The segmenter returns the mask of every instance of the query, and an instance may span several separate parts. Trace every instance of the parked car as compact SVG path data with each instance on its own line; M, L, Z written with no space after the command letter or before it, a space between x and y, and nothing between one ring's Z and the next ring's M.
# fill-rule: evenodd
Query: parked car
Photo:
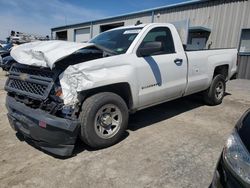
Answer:
M13 65L10 70L10 74L5 86L7 92L6 105L8 109L8 117L11 125L15 130L32 139L43 149L58 155L65 156L71 155L77 136L92 148L102 148L110 146L118 142L122 137L127 127L129 114L154 105L195 93L203 92L205 103L211 105L217 105L222 102L226 87L226 83L236 72L237 49L225 49L194 51L184 51L180 37L175 27L171 24L155 24L140 25L118 28L102 33L88 43L77 43L62 41L37 42L20 45L11 51L11 55L18 63Z
M9 43L7 44L3 45L5 46L0 46L0 68L1 66L3 70L8 71L11 65L15 62L13 58L10 56L10 52L13 46L13 44Z
M10 52L13 46L12 44L6 44L4 47L0 46L0 55L2 58L10 55Z
M10 52L11 48L12 50L13 44L12 43L8 43L8 44L3 45L5 46L0 46L0 55L3 53Z
M4 48L5 47L0 47L0 55L4 54L9 52L10 51Z
M11 67L15 62L16 64L16 61L9 55L5 57L2 57L4 58L0 57L0 60L1 58L3 59L1 60L0 61L0 67L5 71L9 71Z
M5 41L0 40L0 47L3 47L7 45L7 42Z
M233 132L229 137L227 141L217 165L212 183L210 187L213 188L250 188L250 109L244 113L244 114L237 123Z

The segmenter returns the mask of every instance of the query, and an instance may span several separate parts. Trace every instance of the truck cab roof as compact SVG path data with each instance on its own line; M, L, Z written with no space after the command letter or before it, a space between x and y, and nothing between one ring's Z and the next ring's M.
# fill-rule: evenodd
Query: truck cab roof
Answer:
M107 31L117 30L122 29L129 29L136 28L134 29L139 28L143 28L147 26L151 26L156 25L154 26L163 25L169 26L167 25L174 25L170 23L148 23L146 24L133 25L125 26L118 27Z

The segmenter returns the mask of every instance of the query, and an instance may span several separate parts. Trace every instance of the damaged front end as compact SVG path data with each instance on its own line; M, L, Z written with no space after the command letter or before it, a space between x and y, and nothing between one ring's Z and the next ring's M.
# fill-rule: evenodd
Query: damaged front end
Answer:
M78 132L79 123L75 113L74 115L74 110L65 110L63 101L58 94L60 93L60 85L58 81L58 76L59 72L51 70L47 68L41 68L18 64L14 64L10 70L8 79L5 86L5 90L8 92L6 100L6 104L8 111L8 117L12 128L21 133L26 137L31 138L40 148L60 156L67 156L71 155L74 147Z
M21 64L17 63L13 64L9 72L9 77L4 88L7 91L6 106L8 110L8 117L12 128L21 133L26 137L30 138L37 145L44 150L60 156L71 156L78 135L80 123L79 124L78 116L80 112L80 104L76 103L73 105L65 105L59 77L68 66L87 61L103 57L105 56L104 51L93 46L87 47L89 48L80 49L69 55L58 60L52 69L47 67Z
M12 97L18 102L20 102L33 109L40 109L48 113L59 117L63 117L73 115L68 113L65 114L63 99L60 98L61 92L61 87L58 78L60 71L56 70L52 71L48 68L44 68L24 65L16 63L11 68L9 72L9 77L7 81L4 89L8 92L8 96Z

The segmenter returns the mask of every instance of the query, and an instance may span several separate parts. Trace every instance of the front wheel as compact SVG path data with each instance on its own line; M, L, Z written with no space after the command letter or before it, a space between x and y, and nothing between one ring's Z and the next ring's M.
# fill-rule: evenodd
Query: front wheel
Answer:
M221 75L216 75L213 79L209 88L203 93L204 95L204 100L206 104L211 105L216 105L221 104L225 94L226 87L225 78Z
M128 109L126 104L123 99L119 96L113 93L107 92L102 92L104 93L99 93L92 96L86 99L82 106L82 112L80 113L81 129L81 138L85 143L91 147L96 149L103 148L113 145L118 142L122 138L125 131L127 127L128 121Z

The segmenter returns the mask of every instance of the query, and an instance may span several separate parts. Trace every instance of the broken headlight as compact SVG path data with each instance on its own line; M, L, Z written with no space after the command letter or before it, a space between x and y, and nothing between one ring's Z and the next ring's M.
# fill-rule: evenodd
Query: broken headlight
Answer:
M56 86L58 87L55 87L55 96L60 97L62 100L62 88L60 86Z
M237 132L235 130L229 137L227 141L223 151L223 155L224 161L229 168L230 169L241 179L245 182L249 184L250 182L250 155L249 153L242 142Z
M67 106L63 105L61 109L61 111L64 115L69 116L72 114L74 110L73 106ZM55 89L55 96L56 96L63 100L63 95L61 86L56 86Z

